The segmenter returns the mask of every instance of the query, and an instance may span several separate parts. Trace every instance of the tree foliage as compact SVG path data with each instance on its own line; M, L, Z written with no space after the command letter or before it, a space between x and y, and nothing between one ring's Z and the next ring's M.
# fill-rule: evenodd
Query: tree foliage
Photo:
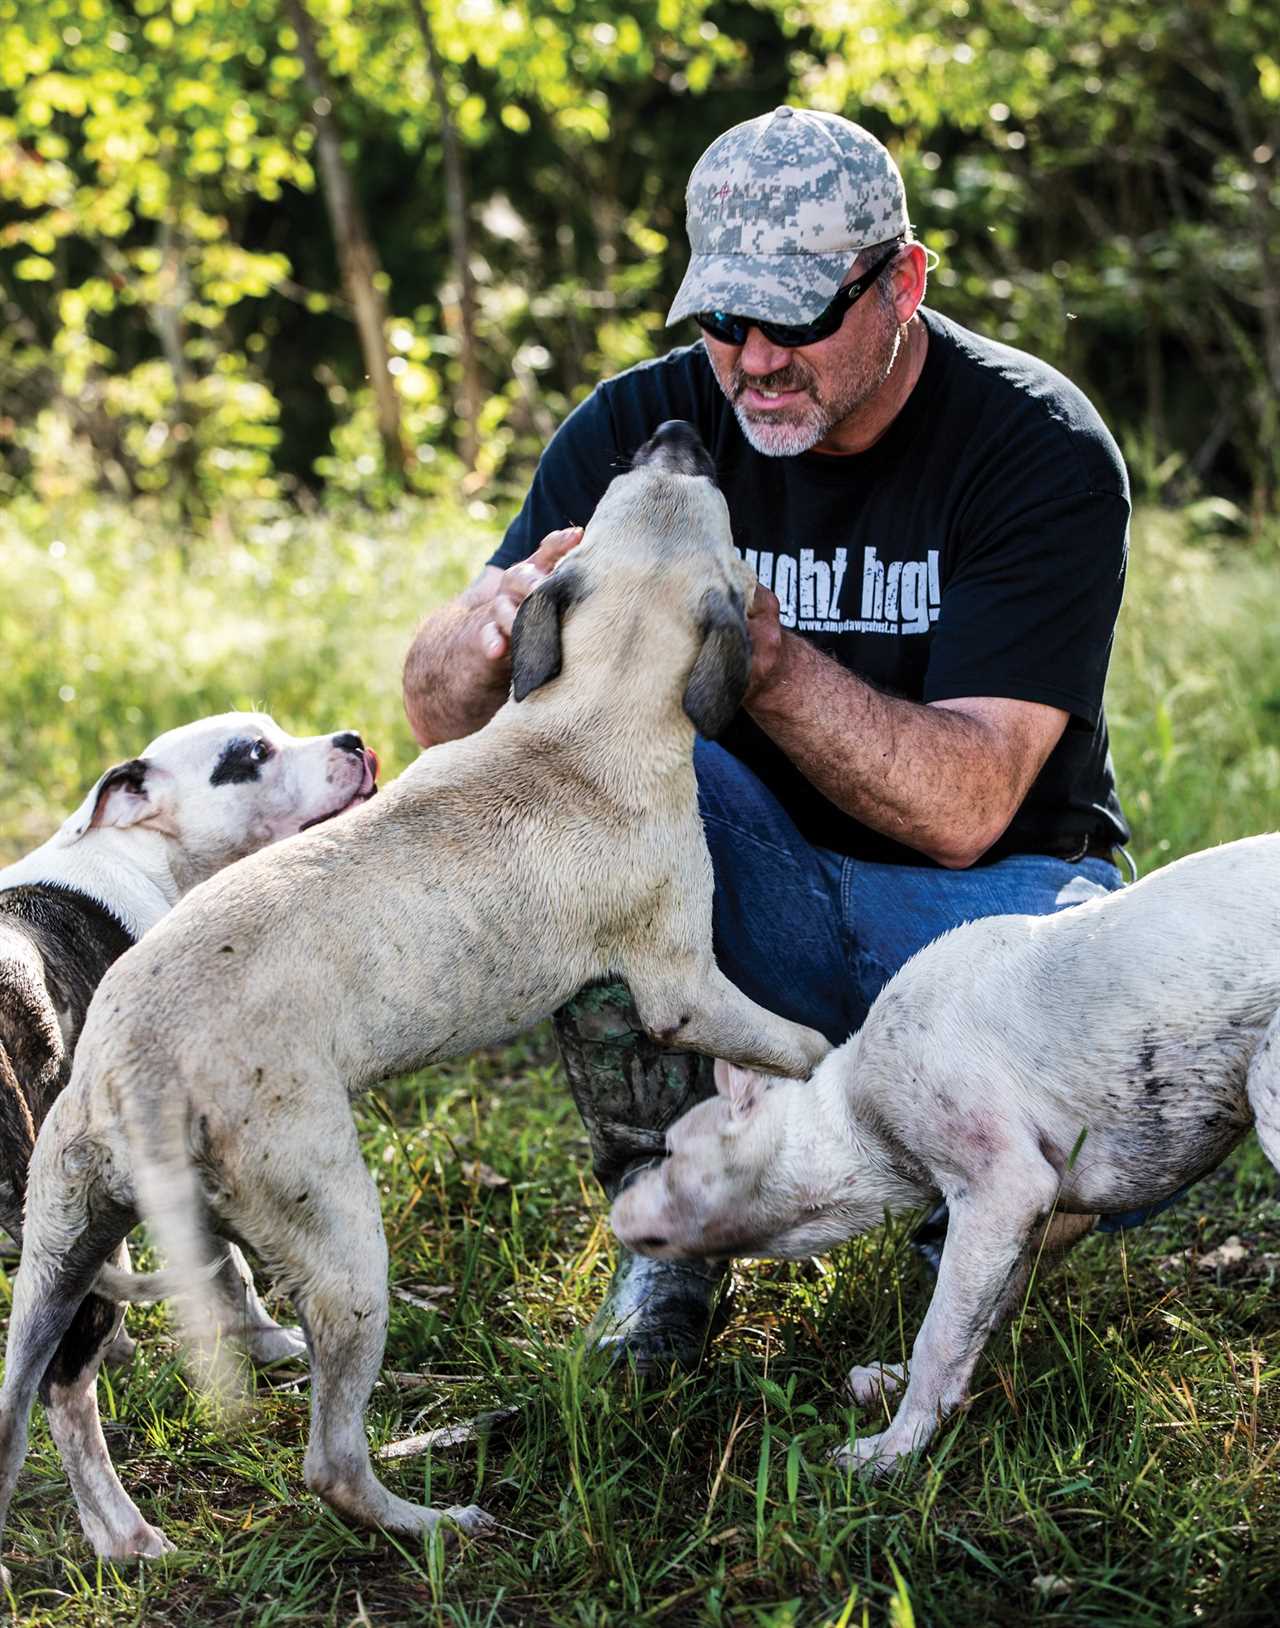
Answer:
M931 0L907 8L886 0L446 0L362 0L306 0L329 95L311 94L285 0L0 0L0 478L48 490L87 481L179 499L198 514L229 500L271 503L326 483L376 500L385 487L386 407L379 416L316 170L316 126L331 118L377 251L370 275L385 306L386 352L415 485L456 484L467 454L466 491L480 499L514 495L548 431L597 377L689 336L663 331L664 309L683 267L683 182L698 153L723 127L789 99L857 116L889 141L902 161L919 231L942 256L932 299L960 319L1063 364L1104 406L1143 484L1177 495L1207 487L1271 507L1280 475L1280 185L1280 50L1269 0ZM446 198L443 108L462 154ZM464 307L476 334L472 377L463 374ZM437 46L439 78L433 85L422 20ZM460 236L456 205L464 169L468 213ZM468 297L457 259L468 243Z
M1210 478L1251 492L1259 508L1274 504L1280 479L1280 36L1272 0L1155 0L1137 7L1108 0L933 0L907 9L885 0L843 0L811 7L812 48L795 59L798 82L813 102L840 110L858 107L900 132L910 186L948 258L940 279L966 316L1061 362L1121 417L1132 456L1153 484L1184 490Z

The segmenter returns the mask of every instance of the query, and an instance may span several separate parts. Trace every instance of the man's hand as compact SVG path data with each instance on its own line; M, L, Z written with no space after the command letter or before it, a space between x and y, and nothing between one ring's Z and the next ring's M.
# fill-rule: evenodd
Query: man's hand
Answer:
M784 656L783 642L784 636L780 621L780 604L775 593L757 582L753 600L748 609L747 627L751 648L751 670L744 702L748 709L772 684L780 675Z
M549 574L562 557L583 539L583 527L571 526L548 534L531 557L505 570L490 565L455 600L428 615L417 630L404 663L404 697L406 713L416 739L424 748L473 733L484 726L505 702L510 682L509 648L511 630L520 604Z
M525 598L549 576L557 563L583 539L584 527L572 526L549 533L529 558L506 569L499 578L489 607L490 615L480 626L478 635L481 652L488 661L495 664L503 663L508 656L511 631L518 610Z

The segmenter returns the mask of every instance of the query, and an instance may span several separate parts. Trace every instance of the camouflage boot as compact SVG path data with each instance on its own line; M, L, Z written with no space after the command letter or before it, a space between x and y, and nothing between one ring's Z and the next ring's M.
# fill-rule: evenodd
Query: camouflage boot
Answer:
M661 1049L644 1032L625 984L589 985L555 1014L554 1025L571 1091L589 1135L595 1173L610 1201L633 1174L664 1154L666 1128L692 1105L715 1092L710 1057ZM665 1262L638 1256L619 1246L619 1262L606 1297L586 1333L590 1345L622 1359L631 1359L642 1374L677 1366L692 1369L728 1314L727 1267L722 1262Z

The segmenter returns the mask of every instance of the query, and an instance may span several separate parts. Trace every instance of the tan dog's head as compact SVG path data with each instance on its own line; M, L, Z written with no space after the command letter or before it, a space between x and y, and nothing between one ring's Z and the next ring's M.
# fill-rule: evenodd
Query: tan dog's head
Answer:
M521 605L511 634L512 694L518 702L565 673L575 682L625 695L636 684L670 693L701 735L714 740L733 719L747 687L751 656L745 618L755 586L755 575L732 548L727 504L714 483L714 466L692 427L680 420L664 424L636 455L632 469L611 482L586 530L584 540Z
M666 1259L747 1257L808 1258L882 1222L891 1189L846 1124L832 1123L820 1084L823 1064L809 1083L776 1078L715 1061L716 1096L693 1107L667 1130L667 1157L635 1177L613 1203L610 1225L623 1244L639 1253Z

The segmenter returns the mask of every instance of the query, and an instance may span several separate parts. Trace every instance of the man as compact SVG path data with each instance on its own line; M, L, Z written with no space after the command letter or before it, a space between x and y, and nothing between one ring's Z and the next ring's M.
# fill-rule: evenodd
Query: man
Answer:
M605 382L571 414L545 451L524 506L478 582L421 626L405 664L405 707L423 745L478 729L507 697L509 632L519 603L574 544L610 478L665 419L691 420L714 459L738 545L761 579L749 619L753 668L743 710L722 741L695 745L700 805L716 876L715 951L726 974L759 1003L843 1041L896 968L925 943L964 920L1002 912L1048 913L1121 885L1111 852L1129 836L1112 778L1101 696L1123 584L1129 511L1127 477L1117 448L1092 406L1065 378L1029 356L985 340L923 307L927 257L911 235L901 178L886 148L855 123L785 106L722 135L696 164L686 195L692 259L667 321L695 317L702 340ZM591 1137L596 1171L611 1198L638 1164L661 1152L666 1125L711 1088L708 1064L648 1046L621 987L585 990L557 1019L566 1070ZM644 1365L696 1360L714 1323L723 1268L623 1258L593 1336Z

